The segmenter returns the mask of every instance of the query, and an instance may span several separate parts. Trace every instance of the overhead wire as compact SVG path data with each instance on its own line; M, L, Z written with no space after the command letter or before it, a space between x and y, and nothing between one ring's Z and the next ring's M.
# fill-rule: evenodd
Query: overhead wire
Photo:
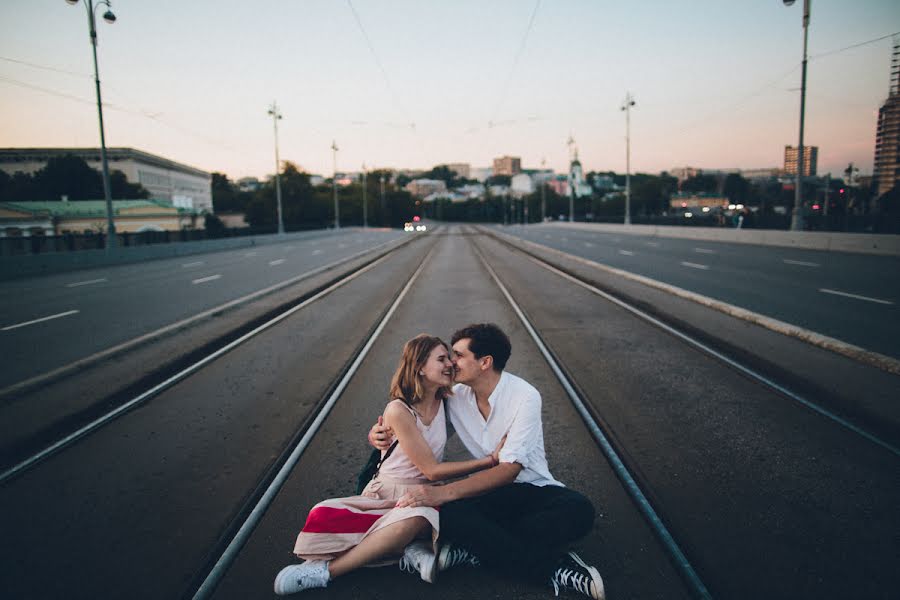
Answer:
M497 120L500 111L507 98L511 81L525 48L528 38L533 26L540 4L540 0L536 0L532 12L511 66L501 90L501 94L488 123L488 128L493 127Z
M394 102L404 116L409 114L392 84L387 72L382 63L366 30L359 15L352 3L352 0L347 0L347 3L361 32L371 54L383 77ZM407 126L415 133L415 123L411 120Z

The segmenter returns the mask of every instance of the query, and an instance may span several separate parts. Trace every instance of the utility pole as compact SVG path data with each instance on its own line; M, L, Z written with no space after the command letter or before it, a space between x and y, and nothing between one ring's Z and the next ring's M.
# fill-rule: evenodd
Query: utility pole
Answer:
M381 214L382 226L386 226L386 213L385 190L385 177L383 172L380 177L380 185L381 207Z
M569 157L570 161L568 177L569 187L569 223L574 222L574 209L575 183L572 168L573 155L572 154L572 148L575 143L571 133L567 143L569 150Z
M367 208L366 185L366 168L363 162L362 169L362 192L363 214L363 225L364 229L368 227L367 216Z
M635 102L629 91L621 108L626 114L626 193L625 212L624 225L631 225L630 204L630 112L631 106L635 106Z
M546 221L546 179L542 179L541 184L541 217L542 223ZM546 162L545 158L542 158L541 165L544 171Z
M282 115L278 112L277 103L273 100L272 104L267 113L273 117L275 148L275 162L276 170L275 174L278 232L279 236L284 234L284 229L282 207L282 199L280 183L280 164L278 142L278 121L282 119Z
M334 197L335 229L340 229L339 205L338 201L336 162L336 156L338 148L334 139L331 148L333 151L333 193Z
M799 142L797 150L797 171L795 188L795 203L792 214L791 225L791 230L803 230L803 220L802 209L803 205L802 192L802 181L804 162L804 132L805 104L807 69L807 52L808 28L810 17L810 0L803 0L803 52L801 86L799 135ZM792 5L795 0L783 0L786 6Z

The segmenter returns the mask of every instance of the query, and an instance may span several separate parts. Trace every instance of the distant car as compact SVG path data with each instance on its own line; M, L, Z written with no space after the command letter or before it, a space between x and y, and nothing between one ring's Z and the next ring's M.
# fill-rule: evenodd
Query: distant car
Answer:
M404 231L407 232L411 232L416 231L412 222L406 222L404 225Z
M415 227L416 232L417 231L426 231L427 229L426 225L422 224L420 224Z

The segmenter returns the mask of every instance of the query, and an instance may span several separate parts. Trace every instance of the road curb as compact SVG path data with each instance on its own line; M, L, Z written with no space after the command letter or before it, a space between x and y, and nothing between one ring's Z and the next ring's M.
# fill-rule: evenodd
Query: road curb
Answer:
M609 266L497 231L491 232L513 243L519 243L566 260L570 260L665 292L697 303L739 319L756 324L772 331L807 342L812 345L831 351L895 375L900 375L900 360L806 329L707 297L675 286Z

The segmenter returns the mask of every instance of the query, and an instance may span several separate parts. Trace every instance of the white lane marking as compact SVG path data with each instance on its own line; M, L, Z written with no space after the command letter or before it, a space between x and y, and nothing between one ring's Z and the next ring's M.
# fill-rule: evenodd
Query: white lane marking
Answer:
M347 245L342 243L338 245L339 250L340 249L343 249L347 247Z
M823 293L831 294L863 300L886 305L893 305L895 302L860 295L824 288L820 288L819 291Z
M698 253L705 254L714 254L718 253L715 250L703 248L698 248L696 246L693 250Z
M634 254L634 252L625 250L618 250L619 254L626 256L633 256Z
M568 242L568 238L566 237L562 237L561 240L563 242Z
M252 257L257 255L259 253L255 252L249 252L244 254L245 257Z
M594 247L594 244L590 242L584 242L584 246L587 247Z
M220 274L210 276L196 279L192 280L192 284L197 284L204 283L210 281L217 280L223 276Z
M103 282L107 282L109 280L105 278L99 278L97 279L89 280L85 281L77 282L66 284L66 288L80 287L78 286L90 285Z
M661 245L657 242L654 242L650 241L645 243L648 244L646 245L653 247L658 247Z
M290 245L285 247L285 250L290 250L294 249L294 246Z
M202 261L196 261L194 262L186 263L181 265L183 269L184 268L188 268L202 265L205 263Z
M0 331L5 331L14 329L45 321L63 317L78 313L80 310L71 310L66 312L56 314L41 318L4 327Z
M680 264L687 267L704 270L708 270L709 266L701 264L691 262L687 262L683 261Z
M818 263L803 261L788 259L781 260L786 264L802 266L813 267L819 267L822 266Z
M312 252L312 255L317 255L322 253L324 252L320 249L317 249Z
M279 265L285 262L285 259L277 259L269 262L269 263L270 266L274 266Z

